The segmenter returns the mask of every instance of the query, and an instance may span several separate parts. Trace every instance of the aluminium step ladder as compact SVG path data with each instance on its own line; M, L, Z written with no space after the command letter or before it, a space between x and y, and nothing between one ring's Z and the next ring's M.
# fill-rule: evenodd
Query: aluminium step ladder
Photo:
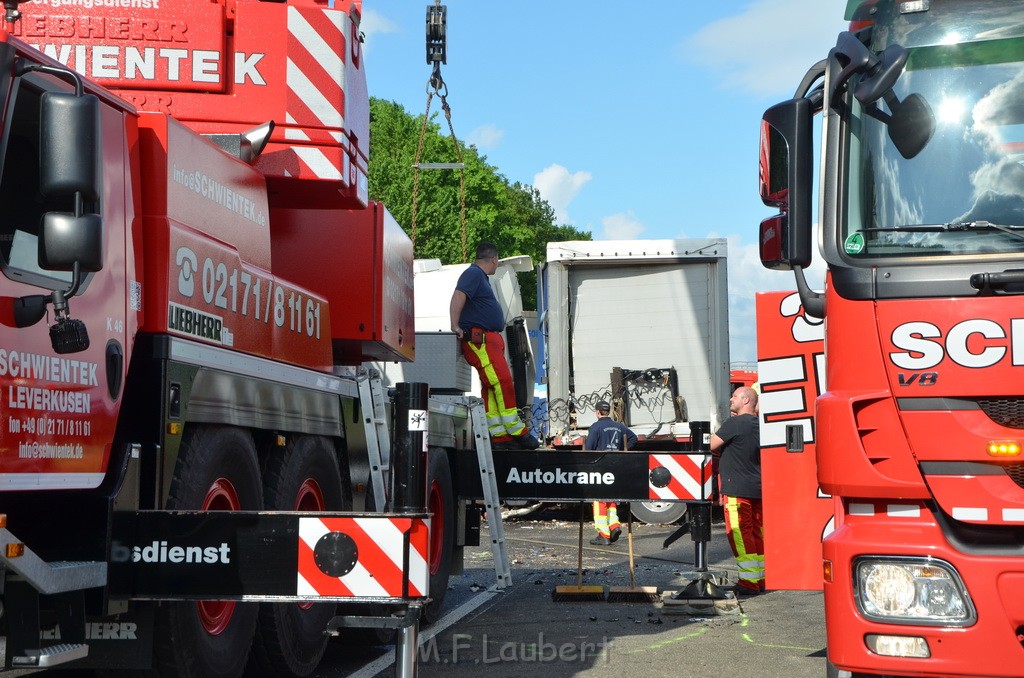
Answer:
M390 468L390 436L384 400L384 391L380 374L375 370L360 369L356 378L365 433L375 511L383 511L387 500L385 479ZM511 585L511 574L501 515L500 499L498 495L491 444L487 428L483 401L479 398L470 397L465 399L469 409L474 436L491 542L491 549L496 575L496 589L503 589Z
M356 378L366 441L375 511L383 512L387 501L385 479L390 468L390 436L384 398L384 391L380 373L372 369L368 370L360 369Z
M500 500L497 488L490 437L487 426L483 400L479 398L469 398L469 406L477 456L480 470L485 509L488 522L492 556L496 575L496 588L500 590L510 586L512 582L501 514Z

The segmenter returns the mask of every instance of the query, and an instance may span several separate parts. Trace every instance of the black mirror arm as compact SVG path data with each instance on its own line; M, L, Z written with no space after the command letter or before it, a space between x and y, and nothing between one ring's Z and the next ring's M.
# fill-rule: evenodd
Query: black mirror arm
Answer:
M838 102L838 94L854 74L867 72L877 65L878 60L858 37L850 32L846 31L839 34L836 45L830 52L826 60L830 74L828 95L827 99L829 107L834 107Z
M68 82L74 86L76 96L81 97L84 93L84 83L82 77L76 72L72 70L59 68L52 66L21 60L16 69L16 75L20 76L30 72L41 72L49 74L64 80Z
M822 59L811 67L806 73L799 84L794 94L794 98L808 97L813 99L812 94L809 93L813 85L824 76L828 63L828 59ZM822 88L820 85L816 91L821 92ZM821 98L820 92L817 98Z
M824 319L825 315L825 298L822 293L812 290L808 284L802 267L794 265L793 270L797 285L798 292L805 314L815 318Z
M875 104L870 104L872 105L863 106L862 109L866 114L882 122L887 125L892 121L892 116L882 110Z
M54 290L54 306L57 307L57 299L58 291L65 300L76 295L79 290L81 283L81 271L79 262L75 261L73 265L71 286L62 292L58 290Z

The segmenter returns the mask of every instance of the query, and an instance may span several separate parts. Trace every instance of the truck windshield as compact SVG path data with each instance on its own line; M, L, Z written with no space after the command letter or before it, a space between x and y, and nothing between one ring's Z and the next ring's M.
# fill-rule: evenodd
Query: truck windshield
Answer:
M904 160L888 137L888 127L855 104L850 120L849 154L846 169L849 182L840 246L852 258L973 256L1024 252L1024 67L1024 38L1014 38L984 42L923 47L910 50L906 68L893 90L901 100L916 91L929 103L935 118L935 134L919 156Z

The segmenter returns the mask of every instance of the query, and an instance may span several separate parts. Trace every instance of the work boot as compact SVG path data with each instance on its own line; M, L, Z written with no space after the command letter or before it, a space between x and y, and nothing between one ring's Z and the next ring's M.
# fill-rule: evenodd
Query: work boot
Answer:
M589 541L589 544L597 546L608 546L611 544L611 540L601 534L597 534L596 536Z
M738 582L733 589L734 592L737 597L746 596L756 596L764 592L764 588L751 584L746 584L742 582Z
M515 443L519 446L520 449L529 450L534 450L540 448L540 442L531 434L527 433L514 439Z
M619 538L621 534L621 530L619 527L611 528L610 534L609 543L615 543Z

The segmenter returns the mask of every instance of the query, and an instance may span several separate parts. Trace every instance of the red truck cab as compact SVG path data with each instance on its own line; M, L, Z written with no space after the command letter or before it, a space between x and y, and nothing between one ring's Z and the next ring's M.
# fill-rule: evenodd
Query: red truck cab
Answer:
M830 668L858 674L1018 676L1024 652L1024 462L1021 451L1024 438L1020 297L1024 289L1024 181L1020 151L1024 120L1019 103L1024 34L1018 5L1006 2L941 0L918 2L870 0L850 3L851 31L842 33L830 55L807 73L794 98L765 111L761 138L761 197L781 213L761 223L761 261L769 268L795 271L804 311L825 321L826 390L816 401L817 476L822 491L836 498L835 528L823 539L823 577ZM820 254L828 264L824 293L809 290L801 270L812 262L811 216L813 116L821 112Z

